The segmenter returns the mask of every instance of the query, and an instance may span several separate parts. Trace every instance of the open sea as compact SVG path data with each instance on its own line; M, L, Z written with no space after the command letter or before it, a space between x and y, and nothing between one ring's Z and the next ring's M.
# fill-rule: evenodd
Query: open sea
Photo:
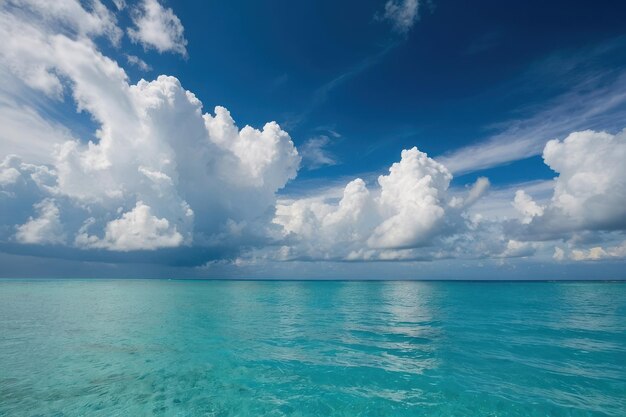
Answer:
M543 283L411 282L297 282L124 280L1 280L0 285L0 416L255 416L431 416L488 417L626 416L626 284L581 282Z

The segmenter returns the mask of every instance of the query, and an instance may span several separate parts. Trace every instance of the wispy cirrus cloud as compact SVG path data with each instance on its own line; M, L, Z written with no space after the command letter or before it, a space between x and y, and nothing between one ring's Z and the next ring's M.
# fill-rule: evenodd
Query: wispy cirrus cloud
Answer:
M311 113L326 102L333 91L360 74L379 63L385 56L397 46L397 42L390 42L376 53L366 57L354 65L314 90L307 106L299 113L290 115L282 124L288 128L294 127L300 124L309 117Z
M544 146L550 139L562 137L572 131L588 129L620 129L622 121L626 118L626 73L606 86L590 90L576 89L559 97L535 115L527 119L510 121L502 132L494 135L484 141L461 148L437 158L457 175L486 169L541 154Z
M525 110L534 114L526 118L513 119L490 127L499 131L486 139L450 152L438 157L452 172L458 175L490 168L541 154L545 144L551 139L563 137L574 131L590 129L619 131L623 128L623 121L626 117L626 71L587 69L577 73L577 68L594 57L607 54L626 42L623 38L569 58L555 57L547 60L539 65L543 70L533 69L527 78L542 77L559 80L563 72L568 75L567 79L574 82L564 92L538 107ZM557 68L558 73L545 74L545 71L553 71Z
M310 114L327 100L332 91L380 62L384 57L401 43L401 40L396 39L387 42L374 54L367 56L319 87L314 91L308 106L301 112L287 118L284 124L288 128L298 125L308 118ZM387 21L391 23L395 33L406 35L418 19L419 15L418 12L421 4L420 0L388 0L385 4L383 12L375 14L375 19Z
M128 63L135 66L142 71L148 71L152 70L152 67L143 60L140 58L134 55L126 54L126 58Z
M332 166L338 164L337 157L327 149L331 142L331 138L326 135L318 135L309 139L300 146L299 151L302 157L303 164L307 169L312 170L327 166Z

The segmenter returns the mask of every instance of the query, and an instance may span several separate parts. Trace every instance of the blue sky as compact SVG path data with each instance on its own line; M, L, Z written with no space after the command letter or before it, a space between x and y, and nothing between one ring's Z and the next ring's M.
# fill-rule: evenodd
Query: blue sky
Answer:
M6 41L0 48L0 277L15 277L400 278L513 279L622 278L626 253L626 132L626 35L623 28L626 7L618 2L473 2L471 8L461 2L433 0L215 2L63 0L50 5L32 0L9 0L0 7L0 33Z

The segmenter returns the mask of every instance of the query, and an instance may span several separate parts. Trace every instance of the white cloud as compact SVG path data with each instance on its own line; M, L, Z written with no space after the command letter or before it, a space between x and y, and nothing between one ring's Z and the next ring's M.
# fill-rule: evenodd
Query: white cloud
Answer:
M445 167L415 149L403 152L401 161L393 165L389 175L379 177L379 189L369 189L363 181L358 179L348 184L338 202L331 197L312 197L279 202L274 222L283 227L290 241L289 259L382 260L408 260L452 258L506 258L539 256L543 259L550 256L543 241L570 240L581 232L592 233L596 230L617 231L626 229L626 163L626 136L624 132L614 135L603 132L584 131L573 133L562 141L555 140L547 144L544 153L545 163L559 174L554 180L542 181L495 190L489 198L481 199L489 188L489 180L481 177L462 197L457 190L449 190L451 175ZM590 253L577 251L572 255L580 259L592 256L610 258L597 248ZM566 258L565 250L557 248L553 256L556 261ZM526 190L540 198L539 203L531 197ZM589 236L590 240L602 238Z
M93 0L82 4L77 0L57 0L53 1L39 0L7 0L4 8L17 7L19 11L12 10L13 14L18 14L23 19L31 19L36 16L40 18L43 24L58 31L68 30L82 37L105 36L115 45L119 44L123 32L119 28L114 14L99 0Z
M581 228L604 229L626 228L626 136L626 130L614 135L604 132L587 131L571 133L564 141L552 140L547 143L544 150L543 157L547 165L559 174L556 180L554 193L551 203L553 221L557 222L556 216L565 217L573 227Z
M29 82L30 87L58 99L63 97L55 92L70 91L79 111L88 112L98 127L91 141L73 139L69 135L57 144L45 166L35 166L29 171L48 172L44 183L37 183L38 193L57 198L57 208L61 214L66 210L72 211L65 226L73 244L118 250L151 249L189 243L228 246L235 238L242 239L249 235L265 239L276 192L297 174L300 158L288 134L274 122L268 123L260 130L247 126L239 130L227 109L216 107L214 115L202 112L202 104L192 93L183 89L176 78L165 76L131 85L125 72L116 62L103 55L89 37L77 32L58 33L59 27L50 25L44 17L23 19L10 8L0 8L0 15L8 24L2 27L11 41L10 47L0 46L0 65L4 71L26 82L32 81L28 68L42 68L43 77L53 81L47 83ZM22 162L3 171L3 183L14 181L12 168L22 170ZM224 233L234 223L244 229L237 238ZM134 239L120 232L122 226L131 226L139 230ZM89 234L80 225L89 218ZM126 213L120 217L114 213L118 207ZM25 122L19 127L33 134ZM28 57L27 63L19 62L22 56Z
M266 123L261 131L245 125L240 131L236 126L228 110L218 105L215 109L215 116L205 113L202 117L211 142L220 149L233 156L234 160L227 158L217 161L222 168L229 171L229 177L225 180L239 186L250 187L248 186L259 187L264 186L273 191L283 187L288 180L295 178L301 159L287 132L283 131L276 122ZM233 172L237 172L236 176L230 175Z
M467 226L461 216L463 210L475 202L488 189L488 181L482 177L463 197L454 196L455 205L448 204L453 200L448 192L451 175L446 168L415 148L401 152L401 160L390 167L389 174L380 176L377 189L370 190L362 179L356 179L348 183L340 200L334 203L324 196L283 201L278 203L274 222L282 227L287 238L292 243L290 254L291 258L350 260L382 260L423 259L443 256L434 245L442 236L464 232ZM419 248L433 246L424 252Z
M148 71L152 70L152 67L143 60L135 55L131 55L127 54L126 56L128 63L135 66L142 71Z
M152 250L160 248L175 247L180 246L185 239L177 230L176 225L171 225L167 218L158 218L153 215L150 207L139 201L131 211L125 213L118 219L110 221L105 228L105 236L101 239L87 233L87 229L91 222L88 222L77 236L76 241L77 246L87 248L104 248L115 251ZM188 212L188 217L192 216L193 212Z
M63 0L51 2L40 0L12 0L0 4L0 37L6 41L0 44L0 60L4 67L31 87L41 91L54 98L60 99L63 91L62 83L55 69L55 63L59 61L60 53L55 44L58 38L74 39L93 49L91 38L99 36L107 36L113 44L119 43L122 31L117 27L115 17L99 0L91 2L91 10L85 10L78 0Z
M419 0L388 0L385 4L384 13L382 17L392 23L394 30L400 33L405 34L410 30L417 19L420 2Z
M15 239L20 243L27 244L61 244L65 243L66 237L60 218L60 211L53 199L45 199L34 206L39 216L35 218L32 217L25 223L16 227Z
M275 200L274 193L296 174L299 156L288 134L275 123L268 123L261 131L248 126L239 130L226 109L217 106L215 116L201 113L201 103L189 92L182 89L178 80L172 77L161 76L153 82L141 81L136 85L128 86L120 79L122 90L97 94L87 91L81 95L82 84L77 82L75 95L84 99L83 106L89 108L101 125L97 134L99 141L85 145L75 142L67 142L59 148L55 165L58 176L57 192L85 204L109 207L117 203L127 207L141 200L160 218L168 219L187 242L194 233L201 240L215 234L231 220L253 222L272 206ZM187 214L190 206L197 215L192 223ZM158 240L146 241L146 248L152 248ZM128 109L122 114L119 110L121 104ZM107 244L105 248L114 248L115 244Z
M578 231L591 230L626 230L626 163L626 131L615 134L588 130L569 134L564 140L551 140L546 144L543 154L544 162L559 175L554 179L554 191L551 199L542 206L538 205L522 189L517 192L513 204L523 216L522 223L528 226L528 238L534 235L547 239Z
M527 194L522 190L516 190L515 197L513 203L514 208L521 214L522 214L523 218L521 219L522 223L526 224L530 223L535 216L539 216L543 215L544 208L539 205Z
M555 247L554 250L553 259L559 262L564 260L565 258L565 253L563 249L559 247Z
M595 261L607 259L619 259L626 258L626 240L621 245L605 248L598 246L586 250L582 249L575 249L571 251L570 258L575 261Z
M338 163L335 156L325 148L332 142L329 137L325 135L320 135L309 139L298 148L302 158L304 166L311 170L317 169L326 166L332 166Z
M506 223L507 233L518 240L529 242L538 241L561 240L567 242L570 247L581 244L588 246L603 241L609 241L626 229L626 166L626 131L615 134L587 130L570 134L563 140L552 140L546 144L543 154L544 162L559 175L554 179L552 196L544 200L543 204L537 204L524 190L517 190L513 205L522 216L518 223L510 222ZM574 248L568 256L573 260L594 260L620 257L620 247L614 247L609 250L599 245L584 249ZM557 261L563 261L567 256L562 248L556 247L552 258Z
M23 162L21 158L15 155L8 155L0 163L0 194L15 196L15 192L23 193L29 195L26 197L38 197L39 200L42 192L49 194L53 190L56 179L56 173L44 165L36 165Z
M601 247L594 247L588 250L573 250L570 256L571 259L576 261L595 260L599 260L608 257L608 255L605 250Z
M522 189L528 195L534 196L535 200L542 203L551 198L554 188L554 180L540 180L536 181L517 183L504 186L490 188L488 197L479 199L467 212L471 215L479 215L491 221L502 222L507 220L519 218L519 212L513 204L516 192Z
M536 252L537 248L537 244L529 242L523 242L511 239L507 241L506 249L499 256L503 258L527 257L531 256Z
M115 5L118 10L122 10L126 8L126 1L124 0L113 0L114 5Z
M414 148L410 150L403 150L401 161L392 165L389 176L381 176L378 181L381 187L381 194L377 201L385 219L376 228L368 241L369 246L375 248L396 248L415 247L426 243L435 231L445 213L442 200L451 180L452 176L444 166L429 158L423 153Z
M174 13L172 9L163 7L158 0L142 0L141 5L133 11L132 18L136 28L129 28L128 33L132 41L142 44L147 49L155 49L161 53L170 51L178 53L183 56L187 55L186 47L187 41L184 36L184 28L180 20Z
M131 85L124 69L99 51L94 38L103 36L117 42L115 19L96 1L94 8L84 9L79 3L66 1L67 10L33 2L11 2L0 5L0 34L9 41L0 44L0 75L5 82L0 89L0 151L17 152L21 157L6 157L0 164L0 204L8 224L15 242L37 244L68 244L78 248L117 251L152 250L190 245L223 250L231 247L238 264L269 259L284 261L298 259L357 261L397 261L457 258L489 258L528 257L549 246L538 243L537 230L548 233L540 239L565 240L575 232L599 230L624 230L626 200L625 135L589 131L574 133L564 140L549 142L544 151L545 162L559 174L557 180L493 190L485 199L490 186L487 178L480 178L471 187L450 189L451 171L415 148L403 151L400 160L373 185L357 177L337 193L276 201L276 194L297 172L301 159L289 135L273 121L258 129L248 126L239 129L228 110L219 106L208 113L193 93L184 89L177 78L165 76ZM71 94L78 110L87 113L98 128L90 137L76 138L40 103L57 103ZM621 246L585 242L585 249L570 250L570 259L606 259L620 257ZM307 164L329 164L337 161L324 149L328 141L321 140L304 147ZM162 49L186 53L180 25L178 44ZM139 40L140 27L138 21L151 14L146 7L135 15ZM2 239L7 239L7 224L1 226ZM556 260L567 257L563 251L553 253ZM161 13L174 14L153 1ZM24 212L31 213L34 202L34 214L25 222ZM160 48L142 38L145 47ZM169 16L169 25L181 22ZM31 99L36 94L45 98L41 101ZM553 197L545 199L554 187Z
M0 38L8 40L0 43L0 58L7 69L26 83L29 87L40 90L52 97L60 98L62 93L62 84L57 75L53 73L49 62L52 58L50 49L47 40L48 34L43 30L25 22L16 19L12 14L0 9Z
M363 180L355 179L345 186L341 200L335 206L316 199L305 199L279 203L276 209L275 223L281 225L286 235L292 235L300 242L300 246L293 252L294 256L317 258L341 257L341 251L347 253L351 246L358 247L362 246L370 233L376 221L372 197ZM340 252L334 253L335 246L343 246Z
M481 197L485 195L490 188L491 184L488 178L484 177L479 177L469 190L466 197L454 196L453 195L448 204L450 207L459 208L468 208L476 203Z
M19 158L14 155L8 155L0 164L0 186L6 187L7 186L15 183L21 176L19 169L18 171L20 161Z
M436 158L456 175L477 171L501 165L541 154L546 143L553 138L562 137L574 131L597 127L604 128L620 123L626 115L626 73L616 76L612 73L602 74L593 73L577 85L571 86L567 92L556 97L543 108L535 109L530 117L514 120L492 127L499 131L482 141L452 151Z
M16 154L32 163L52 163L55 146L73 138L70 130L58 123L45 118L37 107L44 107L39 100L34 100L28 89L21 80L10 73L0 65L0 155Z
M478 201L487 191L491 185L489 180L485 177L479 177L475 183L472 187L464 203L465 207L471 205Z

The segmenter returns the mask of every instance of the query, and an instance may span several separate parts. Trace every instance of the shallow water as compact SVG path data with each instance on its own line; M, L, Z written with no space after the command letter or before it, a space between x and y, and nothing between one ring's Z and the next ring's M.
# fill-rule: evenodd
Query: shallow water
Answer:
M613 283L457 283L435 282L271 282L100 280L22 281L0 280L0 416L520 416L626 416L626 284Z

